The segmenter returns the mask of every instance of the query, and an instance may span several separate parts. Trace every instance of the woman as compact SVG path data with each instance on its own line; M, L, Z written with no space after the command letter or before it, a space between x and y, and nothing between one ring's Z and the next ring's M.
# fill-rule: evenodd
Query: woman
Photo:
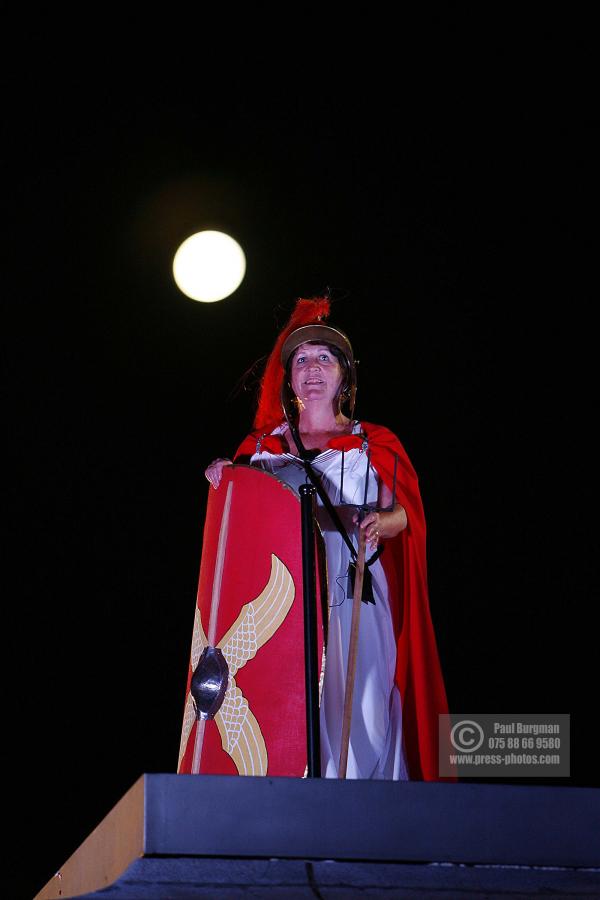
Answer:
M234 458L260 466L296 488L309 479L319 483L318 516L326 546L330 614L324 684L320 710L322 775L337 778L352 610L352 568L358 544L358 531L362 530L370 551L363 599L370 600L361 611L347 778L437 779L437 714L448 710L428 606L425 561L425 528L416 475L398 439L386 429L353 419L356 384L353 350L345 333L324 323L329 313L328 299L299 300L286 328L281 332L265 369L254 431L243 443ZM205 475L216 489L229 460L219 459L210 464Z

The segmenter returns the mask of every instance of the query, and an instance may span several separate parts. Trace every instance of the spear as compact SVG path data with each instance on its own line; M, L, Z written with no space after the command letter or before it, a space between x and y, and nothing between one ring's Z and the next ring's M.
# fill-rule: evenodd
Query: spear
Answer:
M366 538L365 529L360 529L360 523L365 514L359 511L359 543L353 593L353 604L345 689L341 744L338 774L340 778L346 778L350 734L352 714L352 708L358 646L358 642L366 552Z
M231 480L227 487L225 503L221 521L213 583L211 608L207 641L208 648L212 650L215 644L217 620L225 558L225 552L227 543L233 484ZM197 724L191 770L191 774L199 774L200 767L206 719L199 714L197 718Z

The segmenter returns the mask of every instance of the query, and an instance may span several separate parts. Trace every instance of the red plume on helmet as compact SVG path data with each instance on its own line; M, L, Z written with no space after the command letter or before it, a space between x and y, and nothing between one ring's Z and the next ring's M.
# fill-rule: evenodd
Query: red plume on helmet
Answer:
M266 364L264 373L261 380L257 410L254 421L254 428L264 432L268 432L281 422L283 413L281 402L281 391L284 375L284 370L281 360L281 350L286 339L293 331L302 326L312 324L318 324L328 317L330 310L330 302L328 297L318 297L311 299L299 298L288 322L279 335Z

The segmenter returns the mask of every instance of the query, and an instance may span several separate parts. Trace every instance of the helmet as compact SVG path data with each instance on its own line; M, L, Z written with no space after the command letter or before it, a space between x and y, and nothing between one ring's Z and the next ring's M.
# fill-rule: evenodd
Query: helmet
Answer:
M303 343L312 342L330 345L336 347L344 354L349 366L354 366L354 358L352 349L349 339L346 334L339 329L327 325L317 324L303 325L296 329L285 339L281 352L281 361L285 369L295 349Z
M254 428L266 432L280 424L282 410L288 420L295 415L295 397L289 384L288 369L293 352L303 343L316 342L329 345L339 360L345 373L339 398L340 408L347 402L350 418L353 416L356 391L356 371L353 350L347 335L339 329L323 323L330 311L330 302L328 296L309 299L299 298L288 322L279 335L268 359L261 382L257 411L254 422Z
M354 411L356 388L356 372L354 356L351 344L346 334L339 329L328 325L310 324L295 329L285 340L281 352L281 362L286 374L282 384L281 399L285 415L288 420L295 401L295 396L290 384L289 371L292 358L295 350L304 343L316 343L329 346L341 364L344 376L338 397L338 412L345 403L349 404L349 413L351 419Z

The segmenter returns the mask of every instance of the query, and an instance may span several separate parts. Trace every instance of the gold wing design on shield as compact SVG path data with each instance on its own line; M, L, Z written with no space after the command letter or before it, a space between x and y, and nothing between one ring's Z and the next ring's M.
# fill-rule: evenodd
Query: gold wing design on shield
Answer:
M283 622L293 602L295 590L291 574L282 561L272 553L271 558L271 571L269 581L259 596L242 607L236 620L217 645L221 650L225 658L232 677L250 659L254 657L260 647L270 639Z
M236 685L234 677L230 675L228 687L221 706L214 719L221 737L222 747L232 758L240 775L266 775L268 762L266 746L260 727L240 689Z
M222 704L214 718L220 734L223 748L232 758L240 775L265 775L267 770L267 754L264 739L260 727L240 689L236 686L235 675L273 635L283 622L294 600L295 589L292 577L288 569L278 557L272 554L270 577L265 587L256 599L244 605L234 623L217 644L227 663L229 670L228 686ZM196 610L192 647L192 672L208 642L202 626L199 611ZM196 717L193 701L190 693L187 698L180 751L180 764Z

